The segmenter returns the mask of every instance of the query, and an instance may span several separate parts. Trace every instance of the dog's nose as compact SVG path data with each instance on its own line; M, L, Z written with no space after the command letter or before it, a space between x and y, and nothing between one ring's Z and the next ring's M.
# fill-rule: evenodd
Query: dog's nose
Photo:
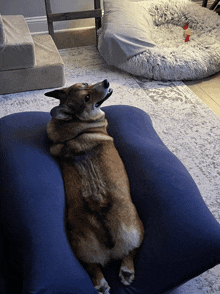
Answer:
M105 88L109 88L109 83L107 79L106 78L103 82Z

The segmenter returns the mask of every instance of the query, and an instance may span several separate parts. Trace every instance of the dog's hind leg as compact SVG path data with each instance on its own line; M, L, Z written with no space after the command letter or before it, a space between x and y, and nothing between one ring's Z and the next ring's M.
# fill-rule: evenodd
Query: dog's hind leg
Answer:
M83 263L84 268L85 268L89 275L95 288L98 292L100 294L110 294L110 288L107 282L104 277L100 267L98 264L90 263Z
M129 285L133 282L135 275L134 264L133 260L134 252L131 252L130 254L123 259L121 265L119 275L120 279L121 277L121 282L125 285Z

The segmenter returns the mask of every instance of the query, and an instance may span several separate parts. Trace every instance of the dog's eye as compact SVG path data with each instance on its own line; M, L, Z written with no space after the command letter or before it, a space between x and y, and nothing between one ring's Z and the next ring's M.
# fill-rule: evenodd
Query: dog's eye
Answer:
M90 99L90 94L89 94L85 96L85 102L88 102Z

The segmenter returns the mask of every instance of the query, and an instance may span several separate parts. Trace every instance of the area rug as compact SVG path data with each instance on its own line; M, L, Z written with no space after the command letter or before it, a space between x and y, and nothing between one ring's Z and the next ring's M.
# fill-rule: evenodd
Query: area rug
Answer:
M163 141L172 152L179 158L189 171L198 186L203 197L206 203L216 219L220 222L220 162L219 158L220 154L220 118L216 115L186 86L181 82L161 82L135 77L117 69L107 65L97 51L95 46L89 46L76 48L59 50L65 64L66 86L79 82L95 83L104 79L108 79L114 92L110 99L103 106L121 104L135 106L142 109L150 115L155 129ZM31 111L44 111L49 112L51 108L57 105L58 100L44 96L44 93L48 90L40 90L0 96L0 117L18 112ZM214 294L220 294L220 266L217 266L198 277L190 281L171 294L195 294L199 293Z

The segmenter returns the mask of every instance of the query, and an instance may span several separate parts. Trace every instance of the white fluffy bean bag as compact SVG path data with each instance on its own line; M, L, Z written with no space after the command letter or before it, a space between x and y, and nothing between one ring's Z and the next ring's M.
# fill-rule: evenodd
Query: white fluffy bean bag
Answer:
M99 40L98 47L101 54L108 64L113 65L134 75L141 76L152 79L159 80L192 80L206 77L220 71L220 16L216 13L200 6L189 0L149 0L134 2L127 0L104 0L104 15L102 23L102 27L99 32ZM183 34L183 27L188 21L191 34L190 40L186 43Z

